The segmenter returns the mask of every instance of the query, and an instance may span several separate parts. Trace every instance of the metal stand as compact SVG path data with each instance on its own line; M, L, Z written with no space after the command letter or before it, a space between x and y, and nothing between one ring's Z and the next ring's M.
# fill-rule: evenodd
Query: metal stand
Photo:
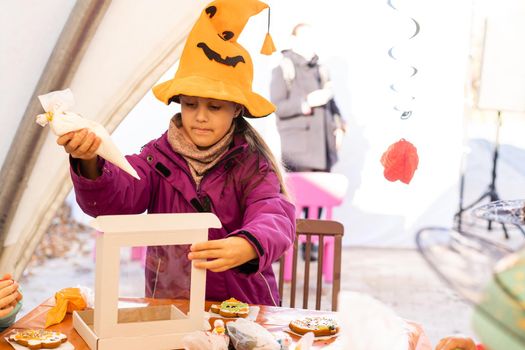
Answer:
M459 209L455 216L457 220L457 231L462 233L462 214L481 202L486 198L491 202L499 200L500 198L496 190L497 167L497 163L499 155L499 134L502 121L501 115L501 111L498 111L495 143L494 147L491 177L491 181L486 191L476 200L472 203L464 207L463 204L465 177L465 172L462 173L460 183L460 190ZM508 239L509 235L507 231L507 228L504 223L501 223L505 238ZM492 221L488 220L488 231L492 230ZM525 234L522 228L518 226L521 232Z

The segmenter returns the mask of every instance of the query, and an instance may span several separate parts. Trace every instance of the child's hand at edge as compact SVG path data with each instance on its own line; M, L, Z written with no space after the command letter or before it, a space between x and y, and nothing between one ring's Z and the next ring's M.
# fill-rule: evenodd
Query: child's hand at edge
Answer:
M0 281L0 318L7 316L15 307L18 302L22 299L22 294L18 290L19 284L13 280L11 274L5 274Z
M204 242L196 243L191 246L191 251L188 255L189 260L195 260L200 259L209 261L200 261L195 263L195 268L208 269L214 272L222 272L234 268L254 259L258 256L253 246L245 238L233 236L223 239L213 240Z
M440 340L440 341L434 350L476 350L477 348L474 342L471 338L460 336L449 336L451 337L446 337Z

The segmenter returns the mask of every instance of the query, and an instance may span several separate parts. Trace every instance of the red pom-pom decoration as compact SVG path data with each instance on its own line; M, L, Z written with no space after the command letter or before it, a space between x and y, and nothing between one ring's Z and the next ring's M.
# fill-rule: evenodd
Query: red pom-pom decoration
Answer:
M414 175L415 171L417 168L419 160L416 147L408 141L401 139L401 140L391 145L383 154L381 158L381 163L384 167L384 177L388 180L393 182L398 180L406 184L409 184Z

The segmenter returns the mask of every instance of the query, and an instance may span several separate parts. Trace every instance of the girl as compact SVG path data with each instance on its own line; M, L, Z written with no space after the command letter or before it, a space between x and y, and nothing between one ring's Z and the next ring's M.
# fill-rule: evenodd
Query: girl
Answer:
M93 216L113 214L209 212L216 214L224 227L209 230L209 241L192 245L190 250L180 246L160 247L148 247L146 263L146 297L180 298L188 295L190 260L203 259L208 261L196 263L197 268L207 269L206 299L211 300L224 300L231 297L254 304L279 305L280 301L271 264L289 248L295 237L294 207L288 200L278 165L266 144L243 117L263 117L273 112L275 108L269 101L251 91L253 71L250 55L235 41L248 19L268 6L256 0L218 0L208 5L193 28L187 40L175 78L153 88L157 98L166 103L174 101L181 104L181 113L173 116L166 134L144 146L140 154L127 157L140 176L140 182L94 154L101 140L86 129L60 136L57 141L71 156L71 172L78 203L86 213Z

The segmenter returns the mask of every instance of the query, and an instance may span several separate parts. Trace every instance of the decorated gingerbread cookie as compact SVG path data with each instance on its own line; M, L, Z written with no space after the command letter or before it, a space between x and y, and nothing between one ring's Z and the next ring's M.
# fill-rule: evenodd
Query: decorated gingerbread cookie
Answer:
M218 305L215 304L211 306L210 311L219 314L224 317L233 318L239 318L237 317L245 318L249 315L249 305L240 301L239 301L234 298L231 298Z
M50 331L42 329L28 329L24 330L16 331L9 336L10 340L15 342L30 349L50 349L59 347L63 343L67 341L67 337L65 334L58 332Z
M301 335L305 334L309 332L313 332L316 337L336 335L339 331L339 326L335 320L331 318L325 317L306 317L306 318L294 320L290 322L289 326L292 331L296 333Z

